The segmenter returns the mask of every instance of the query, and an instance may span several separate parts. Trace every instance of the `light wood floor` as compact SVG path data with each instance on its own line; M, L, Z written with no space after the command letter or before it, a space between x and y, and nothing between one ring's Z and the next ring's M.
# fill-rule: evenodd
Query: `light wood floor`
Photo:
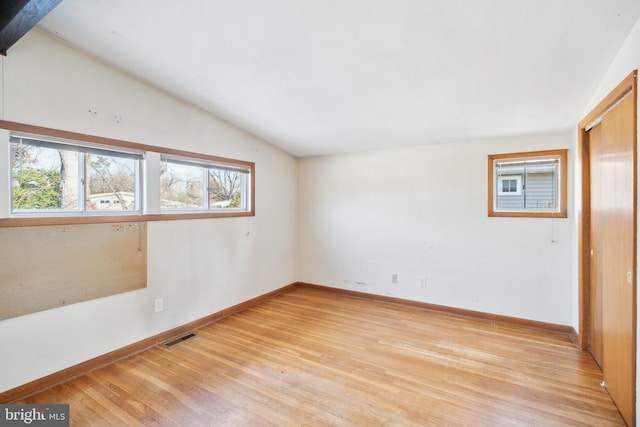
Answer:
M111 425L134 426L170 425L185 426L259 426L263 425L408 426L500 426L625 425L607 393L599 385L602 375L592 358L579 350L563 335L462 318L409 307L362 300L302 287L199 330L197 337L170 348L160 346L29 398L22 403L70 403L72 425Z

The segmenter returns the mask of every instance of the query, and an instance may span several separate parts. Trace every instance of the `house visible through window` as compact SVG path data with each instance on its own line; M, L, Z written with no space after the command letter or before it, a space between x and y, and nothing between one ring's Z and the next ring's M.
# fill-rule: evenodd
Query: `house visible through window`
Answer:
M489 156L489 216L555 216L566 217L566 150L554 150L554 151L519 153Z
M136 143L4 121L3 135L8 146L5 156L8 173L4 185L0 185L0 226L104 223L114 221L128 221L131 216L147 221L255 216L255 164L251 162Z
M510 177L500 177L499 184L499 193L502 195L521 195L521 176L514 177Z
M11 154L11 210L13 214L64 213L99 213L103 214L116 213L141 213L140 195L140 167L142 159L142 153L118 151L90 145L80 145L54 140L42 139L38 137L14 134L10 138Z

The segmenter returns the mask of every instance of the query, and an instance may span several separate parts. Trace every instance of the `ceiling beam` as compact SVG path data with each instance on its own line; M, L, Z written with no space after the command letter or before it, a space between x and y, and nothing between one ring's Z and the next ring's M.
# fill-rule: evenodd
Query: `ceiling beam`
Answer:
M7 50L32 28L49 12L63 0L2 0L2 6L0 6L0 55L6 55Z

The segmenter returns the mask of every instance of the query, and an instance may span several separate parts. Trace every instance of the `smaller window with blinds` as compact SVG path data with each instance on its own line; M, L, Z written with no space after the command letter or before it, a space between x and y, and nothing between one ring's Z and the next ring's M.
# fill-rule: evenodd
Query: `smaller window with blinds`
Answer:
M488 216L529 217L567 217L567 149L518 153L488 155Z

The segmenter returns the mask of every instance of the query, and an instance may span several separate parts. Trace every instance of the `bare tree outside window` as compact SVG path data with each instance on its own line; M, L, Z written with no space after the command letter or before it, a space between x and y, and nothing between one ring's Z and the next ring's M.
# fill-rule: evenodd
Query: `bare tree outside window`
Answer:
M209 169L209 196L210 206L224 208L241 208L242 196L241 192L243 181L243 174L238 171L223 169Z
M37 141L24 143L20 137L11 143L12 155L11 161L12 175L12 212L51 211L126 210L137 210L139 205L136 192L139 157L126 154L100 154L100 150L87 149L70 145Z
M167 161L163 161L161 167L161 207L172 209L203 209L204 170L201 166L178 163Z
M100 223L124 216L135 215L146 220L194 218L212 218L255 216L254 173L255 163L209 155L159 148L100 137L25 125L8 128L9 134L10 162L9 181L4 191L10 200L9 219L17 224L50 224ZM141 184L146 181L150 184L144 192Z
M87 193L87 209L94 210L113 209L128 210L135 209L135 177L136 161L133 159L94 154L86 154L87 182L85 186Z
M246 209L246 199L245 195L249 173L246 170L218 164L192 163L187 160L164 158L161 164L161 209L185 210L198 209L211 210Z

